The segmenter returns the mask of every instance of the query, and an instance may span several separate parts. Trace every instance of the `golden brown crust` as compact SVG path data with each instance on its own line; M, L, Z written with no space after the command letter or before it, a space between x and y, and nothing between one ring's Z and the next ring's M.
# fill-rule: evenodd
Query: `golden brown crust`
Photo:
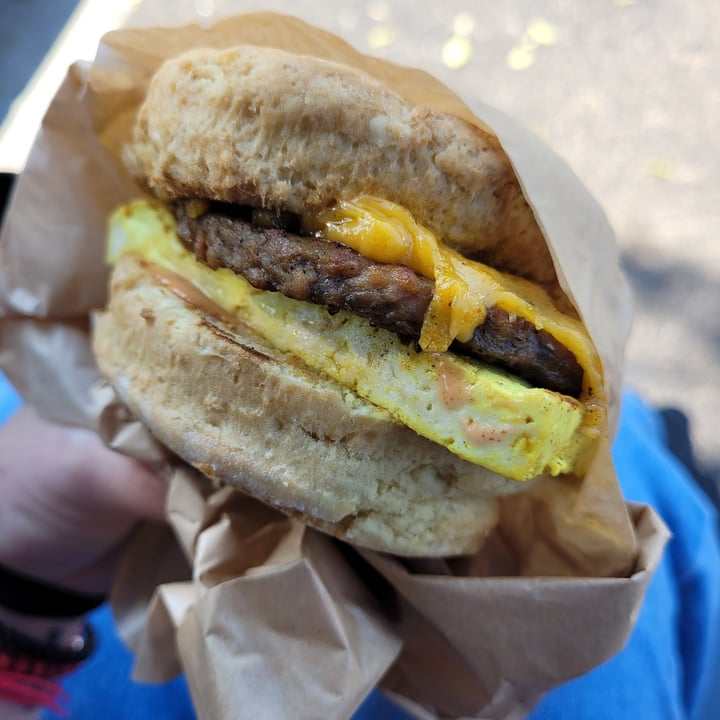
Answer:
M555 298L561 295L549 252L508 161L493 135L460 119L413 106L374 79L357 70L315 58L292 55L279 50L246 46L227 50L197 49L166 63L153 79L125 157L137 180L161 199L199 196L228 202L276 207L303 214L363 194L377 195L403 205L422 223L462 253L543 284Z
M352 542L395 554L444 556L475 551L496 521L495 496L515 490L518 485L463 460L391 420L388 414L269 347L240 324L233 328L201 313L152 280L146 264L132 256L124 256L114 271L108 309L96 317L94 347L101 372L109 379L123 400L164 444L207 475L233 485L325 531Z

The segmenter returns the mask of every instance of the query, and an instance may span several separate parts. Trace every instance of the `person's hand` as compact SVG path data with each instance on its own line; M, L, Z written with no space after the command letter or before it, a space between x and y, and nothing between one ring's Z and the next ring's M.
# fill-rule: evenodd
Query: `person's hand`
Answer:
M64 587L89 593L104 593L109 589L123 542L136 522L142 518L162 520L166 487L164 481L136 462L106 448L95 434L85 430L54 425L43 420L30 408L23 408L0 428L0 563L9 568Z

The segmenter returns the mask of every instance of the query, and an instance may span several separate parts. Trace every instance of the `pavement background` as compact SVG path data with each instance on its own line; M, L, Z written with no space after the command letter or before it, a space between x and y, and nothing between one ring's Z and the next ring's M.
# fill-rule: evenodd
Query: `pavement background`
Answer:
M716 436L716 409L720 403L720 125L720 89L716 69L720 63L720 5L699 0L596 0L580 3L570 0L509 0L502 3L474 0L335 0L331 3L318 0L176 0L149 0L141 4L127 0L132 24L173 24L191 17L202 22L236 11L271 10L293 14L343 36L360 50L427 70L458 92L471 107L475 97L512 115L534 130L571 166L603 206L616 232L636 304L634 329L627 348L626 382L659 407L678 407L689 417L691 434L701 471L710 479L720 480L720 445ZM77 3L73 0L0 0L0 66L11 71L0 74L0 119L35 68Z

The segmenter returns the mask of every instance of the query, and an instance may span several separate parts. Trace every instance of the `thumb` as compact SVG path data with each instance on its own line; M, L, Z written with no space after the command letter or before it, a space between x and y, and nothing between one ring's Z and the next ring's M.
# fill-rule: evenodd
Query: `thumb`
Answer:
M70 430L65 437L66 457L71 465L64 473L73 486L66 491L74 494L81 505L87 508L96 508L99 513L111 513L119 518L136 519L163 520L167 490L167 482L162 476L135 460L107 447L97 435L85 429Z
M157 473L153 472L139 462L106 447L99 442L95 452L96 460L93 471L96 475L95 482L99 483L108 503L112 505L120 512L139 519L163 520L165 515L165 505L167 493L167 481Z

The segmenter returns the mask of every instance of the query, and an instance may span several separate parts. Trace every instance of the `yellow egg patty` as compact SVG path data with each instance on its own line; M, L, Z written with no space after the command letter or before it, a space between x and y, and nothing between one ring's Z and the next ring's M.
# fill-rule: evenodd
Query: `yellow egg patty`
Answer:
M592 439L592 433L579 432L586 411L582 402L550 391L531 387L497 369L451 353L417 351L386 330L372 327L367 321L344 311L331 315L326 308L273 293L257 290L229 269L213 270L197 261L175 236L175 219L166 208L139 200L118 209L111 218L108 245L108 259L113 264L122 253L135 253L147 261L183 276L221 307L244 322L276 348L299 358L308 366L335 379L418 433L461 457L519 482L547 472L556 475L573 471Z

